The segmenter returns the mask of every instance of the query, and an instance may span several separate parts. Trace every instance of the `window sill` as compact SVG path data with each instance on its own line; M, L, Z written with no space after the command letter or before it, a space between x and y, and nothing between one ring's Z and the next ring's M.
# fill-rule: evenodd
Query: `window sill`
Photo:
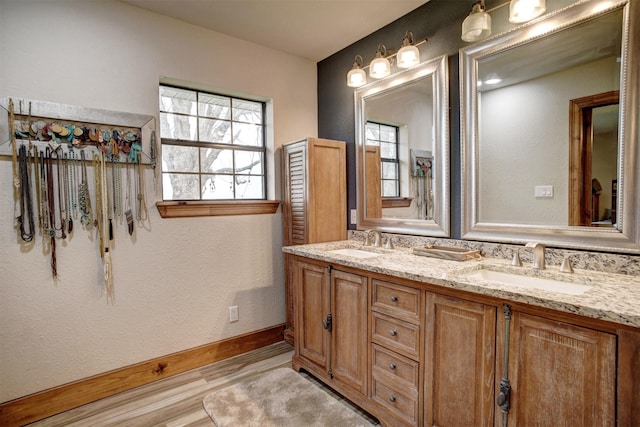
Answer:
M165 201L157 202L156 206L162 218L178 218L204 216L252 215L259 214L272 214L276 212L280 204L279 200L260 200L240 201L236 200L234 201Z

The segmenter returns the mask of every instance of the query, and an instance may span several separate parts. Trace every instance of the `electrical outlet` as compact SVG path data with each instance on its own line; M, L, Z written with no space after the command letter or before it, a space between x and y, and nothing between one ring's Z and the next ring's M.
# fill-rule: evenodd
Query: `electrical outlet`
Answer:
M357 210L355 209L351 209L350 211L351 221L350 221L352 225L355 225L357 222Z
M229 309L229 322L235 322L239 320L239 315L238 306L230 306Z

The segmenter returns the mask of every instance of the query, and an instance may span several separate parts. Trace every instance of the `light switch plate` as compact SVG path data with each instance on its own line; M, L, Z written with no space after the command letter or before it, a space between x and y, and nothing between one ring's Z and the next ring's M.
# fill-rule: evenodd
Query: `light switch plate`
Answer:
M353 226L354 225L357 223L357 210L355 209L351 209L350 212L350 222Z
M538 185L540 186L535 186L534 191L535 197L538 198L552 198L553 196L553 186L551 185Z

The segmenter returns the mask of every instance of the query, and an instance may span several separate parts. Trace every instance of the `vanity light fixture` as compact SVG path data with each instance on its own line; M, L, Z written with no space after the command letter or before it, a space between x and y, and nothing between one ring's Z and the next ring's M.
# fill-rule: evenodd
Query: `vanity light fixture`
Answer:
M391 64L387 58L387 49L383 44L379 44L377 49L375 58L371 62L369 66L369 76L376 79L380 79L385 77L389 75L391 71Z
M352 67L347 74L347 86L356 88L364 85L368 82L365 70L368 68L370 77L376 79L381 79L391 74L391 67L396 61L398 69L409 68L420 63L420 55L418 46L428 42L428 39L423 39L418 42L414 42L414 36L411 31L407 31L404 36L401 48L396 52L391 50L387 50L385 44L379 44L376 51L375 58L367 65L363 67L363 57L356 54Z
M491 33L491 17L488 12L485 11L485 0L479 0L474 3L470 13L463 22L461 38L463 41L470 42L477 41L488 37Z
M359 87L367 83L366 74L362 67L363 58L359 55L356 55L353 64L352 69L348 72L347 77L347 85L350 87Z
M522 23L527 22L543 14L546 10L546 5L545 0L511 0L509 8L510 11L509 16L509 22L514 23Z
M413 34L411 31L407 31L403 39L402 43L402 47L398 50L397 55L397 64L398 68L409 68L420 63L420 56L418 48L414 45Z
M487 10L485 8L485 0L476 0L473 4L472 9L468 16L464 20L462 25L461 40L469 42L475 42L486 38L490 36L492 31L491 26L492 25L490 13L498 9L508 5L510 10L509 19L510 23L525 23L543 14L546 10L546 4L545 0L511 0L507 1Z

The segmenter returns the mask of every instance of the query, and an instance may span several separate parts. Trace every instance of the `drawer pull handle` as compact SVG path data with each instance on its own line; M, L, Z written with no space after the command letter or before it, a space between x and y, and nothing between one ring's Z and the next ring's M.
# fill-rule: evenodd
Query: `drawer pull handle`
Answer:
M396 369L396 365L395 363L391 363L389 366L390 371L391 370L395 370Z
M392 296L390 297L392 298L390 298L392 302L396 302L398 301L398 297L394 295Z
M391 396L390 394L389 400L390 402L394 402L396 401L396 397L392 394Z
M394 329L390 331L390 335L393 336L397 336L398 333L396 329Z

